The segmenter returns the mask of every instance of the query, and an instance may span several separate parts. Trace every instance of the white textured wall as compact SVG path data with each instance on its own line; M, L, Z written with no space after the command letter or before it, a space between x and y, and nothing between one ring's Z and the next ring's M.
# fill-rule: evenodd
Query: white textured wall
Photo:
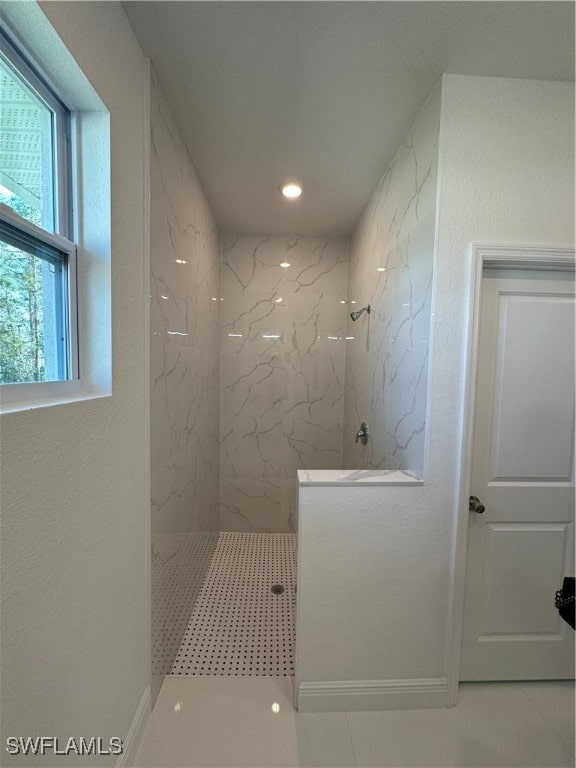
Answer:
M222 530L289 532L294 530L296 499L296 470L300 468L319 469L340 467L344 376L348 242L347 238L296 237L273 235L227 235L223 237L222 261L221 365L221 501L220 526ZM279 267L282 262L290 263L288 268Z
M300 706L307 710L341 710L444 706L448 704L445 659L445 645L447 594L445 564L438 561L438 552L444 545L444 532L426 511L428 490L424 487L375 486L358 482L357 486L300 486L298 558L298 608L295 682ZM357 691L344 690L348 683L357 684ZM428 681L427 685L416 684L417 691L412 690L413 681ZM394 680L392 691L385 685Z
M439 84L431 95L373 194L352 239L350 252L349 311L371 304L371 313L354 322L348 317L343 446L343 468L405 468L423 476L433 255L434 251L439 124L440 118L440 88ZM367 446L353 442L362 421L369 425L370 437Z
M112 181L112 293L113 393L110 397L10 414L2 419L2 478L1 515L2 579L2 736L125 736L149 683L148 543L147 425L148 421L146 208L145 203L145 62L119 3L53 2L41 7L111 113ZM63 757L33 758L35 764L62 766ZM70 757L67 765L86 764L87 757ZM101 758L101 764L110 764L115 758ZM29 757L14 763L31 765ZM3 761L8 759L2 743Z
M151 207L151 300L151 469L153 674L168 674L183 635L217 537L219 486L219 355L220 238L213 215L156 76L152 68L150 117L151 123L151 168L150 185Z
M457 507L461 420L464 392L465 343L468 306L467 288L470 264L470 244L486 242L528 244L569 245L574 243L574 85L567 83L446 75L443 79L440 161L438 245L434 271L435 286L432 311L432 349L429 373L430 380L428 438L428 479L431 485L432 507L441 527L446 529L447 537L438 555L439 562L451 560L451 541L458 523L458 555L463 556L468 511ZM462 597L463 571L457 569L453 601L456 625ZM456 658L452 648L448 658Z

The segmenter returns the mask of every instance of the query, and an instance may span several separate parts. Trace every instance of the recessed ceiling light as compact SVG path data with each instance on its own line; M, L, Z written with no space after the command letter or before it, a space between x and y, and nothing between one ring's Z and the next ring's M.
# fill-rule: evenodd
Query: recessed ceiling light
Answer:
M178 264L185 264L187 263L186 260L180 259L175 259L175 262Z
M346 304L346 301L345 300L341 300L340 303L342 304Z
M279 297L274 300L277 303L281 303L283 300L283 298L281 297Z
M280 267L284 268L288 268L292 265L290 263L286 262L282 262L281 264L280 262Z
M298 198L302 193L302 188L298 184L290 183L284 185L281 190L283 195L287 198L292 199Z
M376 271L382 272L386 271L386 267L378 267L377 266Z

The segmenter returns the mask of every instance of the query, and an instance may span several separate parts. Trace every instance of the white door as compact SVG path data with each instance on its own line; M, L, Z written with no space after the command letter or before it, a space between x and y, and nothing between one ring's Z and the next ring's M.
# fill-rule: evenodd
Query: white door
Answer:
M573 678L574 674L574 632L559 616L554 604L554 592L562 586L563 576L574 574L574 355L575 351L574 276L569 273L509 270L485 271L483 278L471 480L470 491L486 507L483 513L470 511L460 680L491 680Z

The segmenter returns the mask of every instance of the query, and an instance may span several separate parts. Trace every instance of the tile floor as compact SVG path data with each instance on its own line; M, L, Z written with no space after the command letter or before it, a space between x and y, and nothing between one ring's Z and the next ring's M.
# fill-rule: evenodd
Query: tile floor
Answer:
M574 684L569 682L471 683L461 685L459 704L451 709L389 712L296 713L292 706L294 622L295 536L223 533L220 537L170 676L166 677L145 731L135 763L138 768L264 768L310 766L346 767L367 766L374 768L420 766L424 768L505 767L557 768L574 765ZM269 589L275 582L284 584L286 593L274 596Z
M152 540L152 675L160 677L170 674L185 631L188 626L219 538L218 533L184 533L154 534Z
M172 675L191 676L214 675L245 676L288 676L293 674L293 650L295 642L295 579L296 535L286 534L220 533L197 601L171 671ZM277 595L270 590L275 585L281 585L285 590Z
M488 767L557 768L574 765L574 684L570 682L468 683L461 685L459 704L451 709L411 711L298 714L292 708L292 677L171 676L166 678L144 734L135 763L139 768L209 768L264 768L308 766L346 767L365 766L376 768L410 766L463 768L467 766Z

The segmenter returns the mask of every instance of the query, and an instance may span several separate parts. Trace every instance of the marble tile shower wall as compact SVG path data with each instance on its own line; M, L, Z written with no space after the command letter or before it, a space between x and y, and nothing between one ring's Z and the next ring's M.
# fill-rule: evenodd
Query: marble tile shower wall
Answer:
M347 469L408 469L421 476L423 474L431 297L434 244L440 110L440 86L433 92L375 191L351 240L349 290L351 309L371 305L372 311L355 322L348 320L347 336L352 337L347 346L343 446L343 467ZM371 435L367 446L353 441L362 420L369 424Z
M205 568L217 539L219 490L219 353L220 239L213 216L154 72L151 74L151 287L151 508L153 560L152 609L153 623L163 622L162 632L168 633L158 647L178 646L190 616L202 574L191 571L190 562L196 563L196 570ZM181 584L178 593L187 604L175 605L171 596L171 620L166 621L164 606L175 582ZM155 674L167 674L174 660L166 654L155 660ZM199 554L197 558L190 555L197 543Z
M222 241L221 378L220 530L288 533L294 530L296 499L296 469L341 467L349 241L345 238L295 237L272 235L224 235Z

